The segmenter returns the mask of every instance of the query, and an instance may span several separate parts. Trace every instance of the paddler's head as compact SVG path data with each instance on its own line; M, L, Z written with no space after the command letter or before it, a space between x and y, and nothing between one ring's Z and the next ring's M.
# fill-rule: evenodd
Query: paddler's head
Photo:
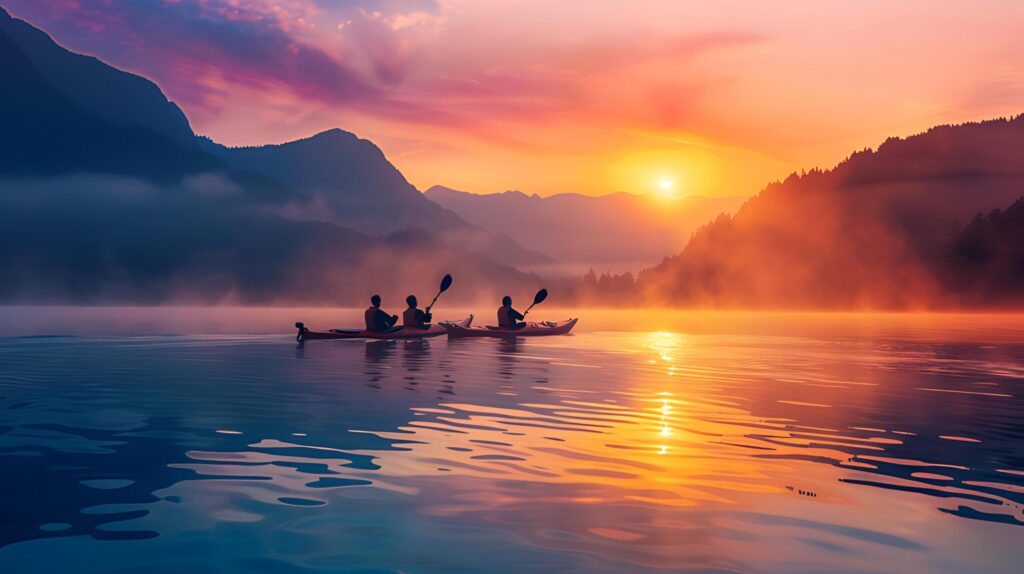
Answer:
M413 295L409 295L406 299L407 304L409 308L416 308L417 306L417 298Z
M374 307L380 307L382 301L380 296L376 294L371 297L371 305Z
M503 297L502 301L502 305L505 307L511 307L512 303L512 300L510 296L507 295Z

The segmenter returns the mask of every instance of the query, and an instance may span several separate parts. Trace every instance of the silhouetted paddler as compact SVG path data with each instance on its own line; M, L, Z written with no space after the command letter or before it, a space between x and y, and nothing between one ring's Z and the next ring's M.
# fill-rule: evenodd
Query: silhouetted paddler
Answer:
M417 308L417 298L413 295L409 295L406 299L408 307L403 313L403 324L405 328L428 329L433 316L429 312L425 312Z
M502 300L502 306L497 311L499 327L509 329L518 329L524 327L525 323L520 322L525 316L512 307L512 297L505 295Z
M371 306L367 308L364 314L366 329L367 331L385 332L392 329L398 321L398 315L389 315L380 309L381 301L381 297L375 294L371 298Z

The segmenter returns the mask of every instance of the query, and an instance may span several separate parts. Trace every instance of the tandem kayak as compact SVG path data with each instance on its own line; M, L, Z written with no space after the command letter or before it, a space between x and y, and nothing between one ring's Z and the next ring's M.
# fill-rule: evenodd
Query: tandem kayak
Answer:
M468 329L472 323L473 315L459 321L434 323L426 330L401 327L397 327L385 332L370 331L358 329L333 329L326 331L313 331L309 329L302 323L295 324L299 331L297 337L298 341L325 339L383 339L387 340L408 339L419 339L440 336L446 334L449 328L459 328Z
M473 328L468 326L454 325L449 326L448 331L449 337L488 337L499 338L561 335L568 334L578 322L576 317L555 323L527 323L525 327L517 329L506 329L494 326L478 327Z

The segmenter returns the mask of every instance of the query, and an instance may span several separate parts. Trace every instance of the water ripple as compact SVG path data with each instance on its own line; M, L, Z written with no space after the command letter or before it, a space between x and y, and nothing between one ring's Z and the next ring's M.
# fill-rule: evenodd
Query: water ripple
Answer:
M566 339L529 341L312 342L300 347L279 336L194 336L0 339L0 490L0 564L8 571L68 568L64 556L80 556L87 570L201 563L206 569L438 571L595 571L810 572L841 562L848 572L875 572L882 563L905 571L1000 572L1024 559L1018 540L1024 520L1023 346L1015 343L930 342L918 334L909 340L637 333L586 333Z

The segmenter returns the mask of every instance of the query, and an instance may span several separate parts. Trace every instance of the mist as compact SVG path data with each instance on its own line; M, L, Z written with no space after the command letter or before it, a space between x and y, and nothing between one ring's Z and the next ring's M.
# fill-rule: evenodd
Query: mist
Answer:
M12 303L275 304L361 305L375 292L397 302L409 293L432 294L444 273L453 273L458 279L447 299L460 302L493 301L509 290L528 291L541 283L540 279L473 254L459 251L421 231L403 231L379 239L325 222L291 220L271 211L247 205L231 182L213 174L188 178L176 185L160 186L126 177L82 175L43 179L7 179L0 181L0 239L6 247L0 255L0 299Z

